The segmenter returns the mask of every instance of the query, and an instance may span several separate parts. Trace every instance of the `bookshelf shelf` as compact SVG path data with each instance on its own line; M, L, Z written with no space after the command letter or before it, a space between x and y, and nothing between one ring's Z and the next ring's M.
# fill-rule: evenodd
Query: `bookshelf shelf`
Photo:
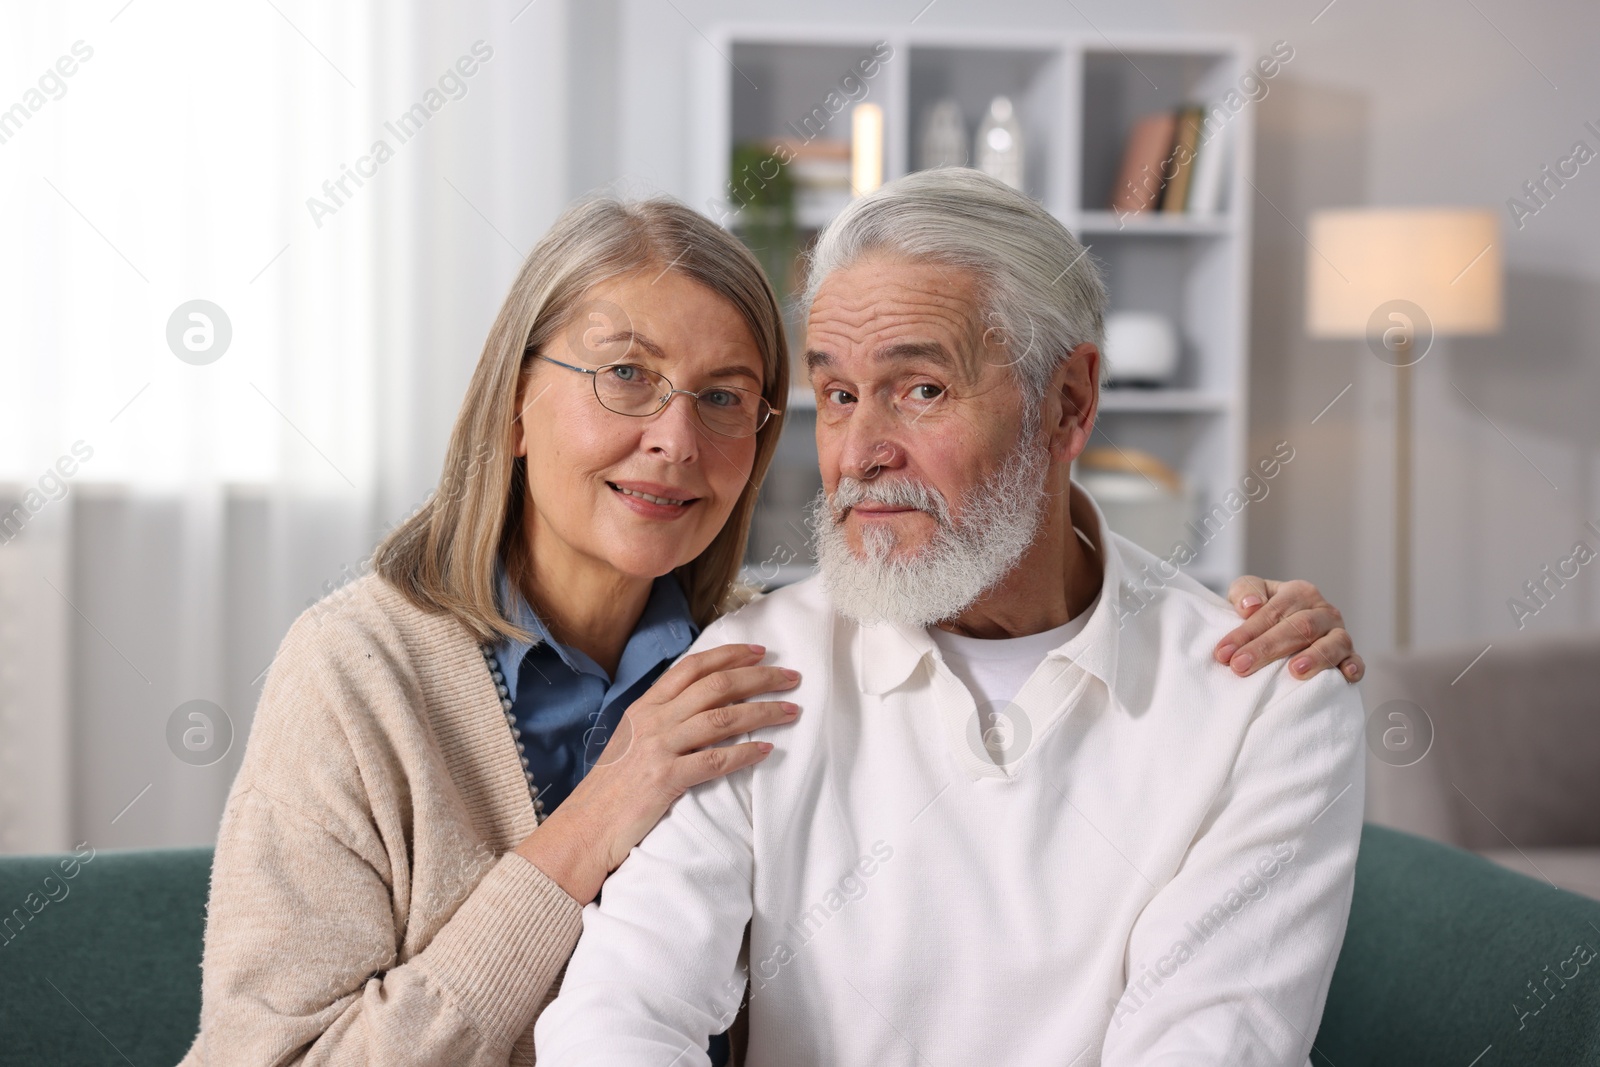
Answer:
M1180 338L1179 370L1165 388L1106 387L1094 444L1151 453L1178 472L1201 508L1220 498L1246 472L1250 220L1254 113L1249 106L1227 118L1227 165L1215 214L1149 213L1120 217L1108 208L1128 133L1142 115L1215 100L1251 69L1256 56L1249 41L1216 35L1104 36L1097 33L1003 32L848 26L748 24L716 26L690 45L694 105L690 127L693 203L749 239L730 186L734 148L784 138L825 156L848 137L851 106L865 100L884 108L886 180L918 169L923 126L935 101L953 100L961 110L970 142L990 98L1005 94L1015 106L1025 145L1023 188L1081 237L1107 277L1113 310L1156 312L1170 319ZM820 485L814 443L815 401L797 365L787 403L785 430L757 512L746 561L776 573L775 585L805 574L810 563L803 513ZM769 230L758 252L786 298L801 284L800 257L833 210L825 197L797 198L792 246L772 251ZM1219 590L1243 569L1243 523L1233 523L1203 547L1188 573ZM792 349L798 355L804 324L797 307L789 322Z
M1232 404L1232 398L1225 394L1191 390L1106 387L1101 390L1100 410L1105 413L1140 412L1175 412L1227 414Z
M1062 220L1080 236L1095 235L1213 236L1230 234L1234 228L1233 218L1227 215L1197 216L1179 213L1168 214L1156 212L1119 215L1114 211L1081 211L1074 220L1070 218Z

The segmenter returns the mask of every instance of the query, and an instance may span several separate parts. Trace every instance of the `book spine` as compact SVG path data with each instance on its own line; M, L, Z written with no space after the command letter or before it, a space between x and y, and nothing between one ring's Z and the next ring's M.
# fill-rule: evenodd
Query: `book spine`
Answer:
M1186 106L1178 111L1177 125L1178 132L1168 170L1172 177L1163 200L1162 209L1163 213L1181 213L1186 210L1194 171L1199 138L1199 127L1204 110L1195 106Z

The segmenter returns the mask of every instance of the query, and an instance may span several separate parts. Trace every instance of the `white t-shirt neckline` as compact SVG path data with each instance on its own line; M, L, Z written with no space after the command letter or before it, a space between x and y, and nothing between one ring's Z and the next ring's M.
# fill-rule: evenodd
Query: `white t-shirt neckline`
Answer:
M926 631L939 649L946 664L968 689L979 707L989 704L1002 705L1013 700L1051 651L1062 646L1082 632L1099 600L1098 595L1094 602L1065 624L1039 633L1000 639L975 638L931 627Z

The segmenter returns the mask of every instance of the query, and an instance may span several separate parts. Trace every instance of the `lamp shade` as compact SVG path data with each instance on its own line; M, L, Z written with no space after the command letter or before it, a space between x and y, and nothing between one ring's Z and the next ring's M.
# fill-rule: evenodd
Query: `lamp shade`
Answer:
M1313 337L1352 338L1364 336L1375 309L1391 300L1409 300L1424 310L1436 335L1494 334L1502 324L1502 273L1498 212L1491 209L1427 208L1317 211L1310 217L1307 280L1307 330Z

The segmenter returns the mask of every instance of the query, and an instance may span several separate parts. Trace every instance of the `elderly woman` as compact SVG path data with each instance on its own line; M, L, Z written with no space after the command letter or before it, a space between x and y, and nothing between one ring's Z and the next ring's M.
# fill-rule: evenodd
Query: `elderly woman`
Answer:
M455 425L438 491L377 548L375 572L306 612L289 631L269 675L219 832L206 933L201 1030L184 1063L532 1064L532 1024L553 995L580 931L582 909L674 800L690 787L765 759L770 743L720 744L755 729L793 721L800 708L775 698L799 680L754 645L723 645L677 660L704 626L730 607L758 488L777 445L789 366L779 305L754 259L733 236L679 203L591 200L568 211L532 251L497 316ZM1233 595L1248 622L1222 641L1261 661L1310 648L1317 665L1361 673L1335 611L1307 584L1240 580Z

